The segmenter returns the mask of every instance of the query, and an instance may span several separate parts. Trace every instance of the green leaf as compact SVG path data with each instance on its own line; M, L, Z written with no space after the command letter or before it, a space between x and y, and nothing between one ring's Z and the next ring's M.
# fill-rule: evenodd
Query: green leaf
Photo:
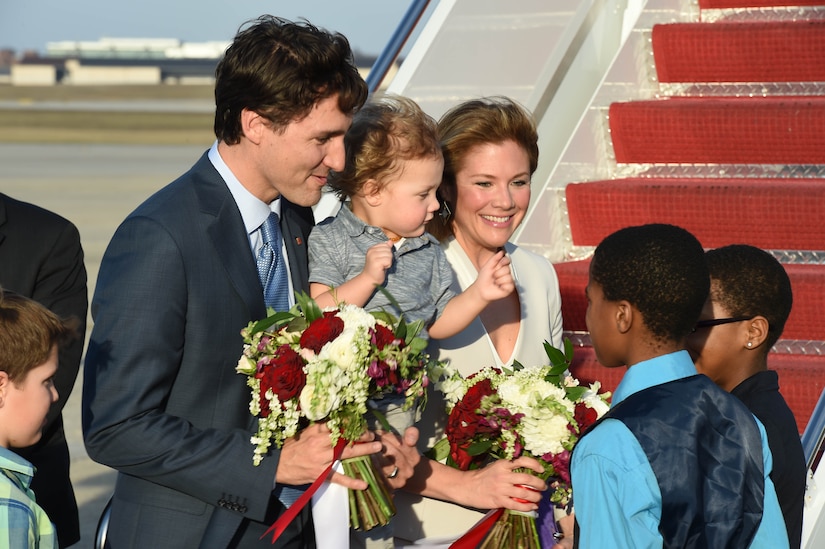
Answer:
M551 366L558 366L563 365L566 370L570 363L567 356L567 344L570 343L569 339L565 338L565 353L556 348L546 341L544 343L544 348L549 360ZM570 350L570 355L572 358L572 344L570 344L571 352Z
M369 412L372 413L377 420L383 430L389 433L394 433L398 434L398 431L394 429L389 423L384 414L379 411L377 407L370 406L368 401Z
M450 445L448 439L444 438L435 443L435 444L431 449L423 454L428 457L437 461L441 461L445 459L449 456Z
M271 315L254 323L250 331L250 334L261 332L266 330L274 325L280 326L288 322L294 318L293 313L284 311L285 312L278 312Z
M401 340L406 342L407 334L407 325L402 316L399 320L394 332L396 337Z
M578 386L574 387L569 387L565 388L567 397L571 400L575 402L581 399L583 395L588 389L588 387Z
M493 445L492 441L488 440L483 440L471 443L467 449L467 454L471 456L476 456L481 455L487 453L491 449Z
M323 313L317 302L304 292L296 292L296 302L306 319L310 323L323 316Z
M418 320L413 322L407 323L407 329L406 342L408 345L416 338L417 338L423 329L425 324L424 320Z
M378 320L379 320L390 326L395 326L397 319L391 314L383 310L378 311L371 311L370 314Z
M574 355L573 344L569 338L564 338L564 353L566 361L569 367L572 362Z
M384 286L376 284L376 289L384 295L387 299L394 307L400 311L402 309L398 302L392 295Z

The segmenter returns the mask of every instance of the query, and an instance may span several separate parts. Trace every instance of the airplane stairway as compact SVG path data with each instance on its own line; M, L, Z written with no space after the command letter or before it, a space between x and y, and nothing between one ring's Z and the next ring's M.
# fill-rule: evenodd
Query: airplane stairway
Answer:
M769 366L779 372L781 391L790 405L802 434L825 385L825 201L825 3L800 0L700 0L691 21L655 22L649 30L654 86L649 96L614 101L604 110L607 154L612 165L610 178L570 180L563 190L573 246L583 250L596 246L603 237L624 226L655 222L673 223L691 230L707 249L742 242L769 250L784 264L793 284L794 306L782 338L770 353ZM565 331L578 345L573 372L584 380L600 379L605 388L613 390L624 372L600 367L589 344L584 318L588 259L583 259L555 263L561 286Z

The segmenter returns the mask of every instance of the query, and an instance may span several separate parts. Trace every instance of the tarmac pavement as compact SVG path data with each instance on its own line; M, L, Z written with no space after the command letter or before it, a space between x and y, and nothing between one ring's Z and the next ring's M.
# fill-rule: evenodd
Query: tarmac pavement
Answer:
M102 254L118 224L144 199L188 169L211 144L194 146L70 145L36 145L0 144L0 191L17 199L33 203L59 214L75 223L80 232L89 282L89 297L91 302ZM71 549L89 549L93 547L96 527L100 514L112 492L116 475L114 471L91 460L86 453L82 440L81 423L81 400L83 367L64 410L63 416L71 458L71 476L79 507L81 523L81 541ZM87 339L93 322L89 317Z

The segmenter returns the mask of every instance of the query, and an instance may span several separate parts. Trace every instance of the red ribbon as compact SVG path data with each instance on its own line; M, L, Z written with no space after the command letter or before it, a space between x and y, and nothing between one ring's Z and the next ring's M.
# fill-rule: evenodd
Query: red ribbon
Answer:
M451 544L449 549L475 549L482 542L496 522L504 513L504 509L502 508L487 512L489 513L460 538Z
M340 459L346 444L346 440L340 437L333 451L333 458L331 463L325 470L299 498L296 502L287 509L269 528L259 539L262 539L272 532L272 543L274 544L277 539L291 522L295 518L311 499L312 496L326 480L332 470L333 465Z

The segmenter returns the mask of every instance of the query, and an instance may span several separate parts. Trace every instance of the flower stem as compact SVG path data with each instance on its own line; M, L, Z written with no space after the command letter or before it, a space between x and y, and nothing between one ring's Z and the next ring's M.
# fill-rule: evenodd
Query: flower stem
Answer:
M353 529L366 531L380 525L385 525L389 523L390 519L396 512L392 497L383 479L377 475L372 461L368 455L342 460L345 474L353 478L364 480L369 487L365 490L349 490L350 514L350 524Z

